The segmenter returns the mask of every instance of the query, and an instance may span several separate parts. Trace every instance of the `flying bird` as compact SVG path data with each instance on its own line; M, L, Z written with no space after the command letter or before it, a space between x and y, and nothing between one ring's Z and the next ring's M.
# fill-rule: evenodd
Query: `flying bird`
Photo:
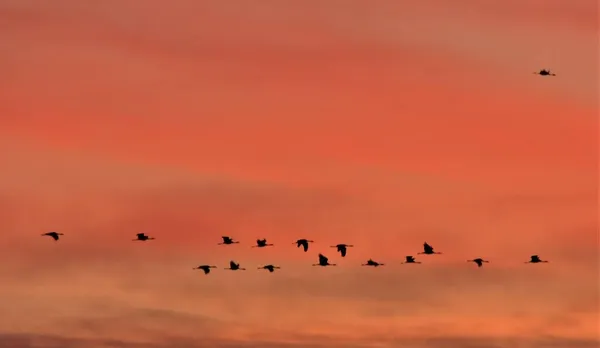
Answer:
M198 269L203 270L204 274L206 275L210 273L210 269L213 268L217 268L216 266L206 265L201 265L192 269Z
M419 264L422 263L414 260L416 259L412 256L406 256L405 261L401 263L404 263L402 264L411 263L415 263Z
M319 259L319 263L315 264L312 265L314 266L336 266L336 264L330 264L327 257L321 254L318 255Z
M64 235L63 233L53 232L48 232L41 235L44 236L48 236L52 237L55 241L58 241L60 235Z
M299 239L299 240L292 244L296 244L298 248L302 246L304 250L304 252L307 252L309 247L309 243L313 243L315 241L311 240L303 239Z
M481 258L475 258L477 259L467 260L467 262L472 262L476 263L478 267L482 267L483 265L483 263L489 263L489 261L484 260Z
M247 270L244 268L240 268L240 267L239 263L235 263L234 261L230 261L230 267L224 269L228 269L233 271L238 270Z
M258 269L265 269L272 273L276 269L280 269L280 267L272 265L264 265L266 266L258 267Z
M268 246L273 246L273 244L267 244L267 240L265 239L257 239L256 242L257 244L251 247L258 247L260 248Z
M156 238L150 237L148 236L143 233L138 233L136 236L138 237L135 239L132 240L134 241L142 241L153 240Z
M537 74L543 76L556 76L556 74L552 73L550 72L552 71L545 69L543 69L538 72L533 72L533 74Z
M371 259L369 259L366 263L361 265L362 266L371 266L376 267L385 265L383 263L379 263Z
M532 255L530 259L531 260L524 263L547 263L550 261L542 260L540 259L538 255Z
M422 252L417 253L420 254L425 254L429 255L434 254L441 254L441 252L434 252L434 250L432 246L425 242L423 245L424 251Z
M353 247L353 245L342 244L338 244L334 246L330 246L333 248L337 248L337 251L340 252L341 256L344 257L346 256L347 251L347 247Z
M235 241L230 237L226 236L222 236L223 241L222 243L218 243L218 245L228 245L236 243L239 243L239 241Z

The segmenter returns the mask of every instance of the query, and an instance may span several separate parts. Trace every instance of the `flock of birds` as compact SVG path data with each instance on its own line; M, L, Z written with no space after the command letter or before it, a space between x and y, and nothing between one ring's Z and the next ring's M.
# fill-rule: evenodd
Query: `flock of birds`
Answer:
M328 257L320 253L318 255L318 262L311 266L336 266L338 264L330 263ZM313 240L303 239L299 239L294 243L298 248L302 247L305 253L309 250L309 243L313 243ZM441 252L436 252L431 245L426 242L423 245L423 251L417 254L429 255L442 254ZM347 244L338 244L330 247L336 248L342 257L347 256L347 248L354 246ZM266 239L257 239L256 242L252 247L260 248L274 246L274 244L268 243ZM193 268L194 269L202 270L205 274L209 274L212 270L218 266L204 264ZM222 236L222 242L217 245L227 245L238 244L239 242L228 236ZM149 236L144 233L138 233L136 237L133 241L143 241L154 240L155 238ZM229 267L224 269L234 271L247 269L240 267L240 264L232 260L229 264ZM414 256L408 254L402 264L419 264L422 262L416 260ZM41 235L51 237L57 242L64 233L53 232L48 232ZM368 266L375 267L384 266L384 264L377 262L372 259L370 259L360 266ZM466 261L475 263L478 267L482 267L484 263L490 262L479 257ZM538 255L532 255L527 263L547 263L548 261L540 259ZM264 269L272 273L276 269L280 269L279 266L269 264L257 268Z
M337 264L329 263L329 258L319 252L318 257L318 263L313 264L313 266L336 266ZM423 251L417 254L429 255L440 254L442 252L435 252L432 246L426 242L423 245ZM303 239L298 239L295 243L299 249L301 246L306 253L309 248L309 243L313 243L313 240ZM353 247L353 245L343 244L338 244L330 247L336 248L342 257L346 256L348 247ZM245 268L241 268L239 263L232 260L229 264L229 267L224 269L235 271L240 270L246 270ZM210 274L210 270L218 267L211 265L200 265L192 269L202 270L206 274ZM253 247L263 248L264 247L273 246L273 244L269 244L266 239L257 239L256 243ZM143 233L138 233L136 238L132 241L146 241L156 239ZM222 236L223 241L218 245L230 245L240 243L227 236ZM524 263L547 263L547 260L541 260L538 255L531 255L529 260ZM422 262L416 261L414 256L408 254L402 264L419 264ZM360 266L368 266L375 267L384 266L384 264L377 262L372 259L370 259ZM548 69L544 69L532 73L542 76L557 76ZM41 235L51 237L57 242L63 233L53 232L48 232ZM466 261L475 263L478 267L482 267L484 263L489 263L489 261L480 258L477 258ZM280 269L279 266L269 264L257 268L264 269L272 273L276 269Z

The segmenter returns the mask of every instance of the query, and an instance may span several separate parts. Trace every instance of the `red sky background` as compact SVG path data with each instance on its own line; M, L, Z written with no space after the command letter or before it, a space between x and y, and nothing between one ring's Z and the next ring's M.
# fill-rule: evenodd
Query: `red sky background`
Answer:
M0 347L13 348L134 348L377 348L590 348L598 346L599 302L598 173L598 3L592 0L416 1L335 0L191 1L126 0L76 1L0 0ZM240 262L247 272L216 270L207 277L190 268L204 263L225 267L230 259ZM425 240L445 254L418 258L422 265L400 265L405 255L416 255ZM339 267L313 268L318 252L323 252ZM355 244L343 260L328 246L339 243ZM302 237L316 240L307 254L291 244ZM39 235L52 229L66 234L58 244ZM492 261L480 270L464 260L482 256ZM259 236L277 245L266 249L249 248ZM218 247L221 235L231 235L243 244ZM158 238L148 243L130 242L139 231ZM283 267L273 274L254 269L267 262ZM358 266L371 257L387 265L376 269ZM532 253L551 261L547 264L524 264ZM558 74L548 79L531 73L545 67Z

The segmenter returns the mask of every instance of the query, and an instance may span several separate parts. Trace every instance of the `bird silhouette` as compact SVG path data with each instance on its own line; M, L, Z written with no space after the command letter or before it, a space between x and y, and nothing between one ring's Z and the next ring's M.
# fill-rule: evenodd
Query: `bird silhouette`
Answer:
M545 69L543 69L537 72L533 72L533 74L535 74L543 76L556 76L556 74L552 73L550 72L552 71Z
M542 260L540 259L538 255L532 255L530 259L531 260L524 263L547 263L550 261Z
M244 268L240 268L240 267L239 263L235 263L234 261L230 261L230 267L228 268L224 268L226 269L234 271L237 270L247 270Z
M218 245L228 245L232 244L239 243L239 241L235 241L230 237L226 236L222 236L223 241L222 243L218 243Z
M258 269L265 269L272 273L276 269L280 269L280 267L269 264L270 265L261 266L263 267L258 267Z
M333 248L337 248L337 251L340 252L341 256L344 257L346 256L347 251L347 247L353 247L353 245L342 244L338 244L334 246L330 246Z
M371 266L376 267L385 265L383 263L379 263L371 259L369 259L366 263L361 265L362 266Z
M138 237L135 239L132 240L134 241L142 241L153 240L156 238L150 237L148 236L143 233L138 233L136 236Z
M309 243L313 243L315 241L311 240L303 239L298 239L294 244L296 244L298 248L302 246L304 250L304 252L307 252L309 247Z
M58 241L60 235L64 235L63 233L53 232L48 232L41 235L44 236L48 236L52 237L55 241Z
M483 263L489 263L489 261L484 260L481 258L475 258L477 259L467 260L467 262L472 262L476 263L478 267L482 267L483 265Z
M401 263L403 264L410 263L415 263L419 264L422 263L414 260L416 259L412 256L406 256L405 261Z
M273 246L273 244L267 244L267 240L265 239L257 239L256 242L257 244L251 247L258 247L260 248L269 246Z
M429 255L434 254L441 254L441 252L434 252L434 250L432 246L425 242L423 245L424 251L422 252L417 253L420 254L425 254Z
M201 265L192 269L198 269L203 270L204 274L206 275L210 273L210 269L213 268L217 268L216 266L206 265Z
M319 263L315 264L312 265L314 266L336 266L336 264L331 264L328 262L328 258L322 254L320 254L318 255L319 259Z

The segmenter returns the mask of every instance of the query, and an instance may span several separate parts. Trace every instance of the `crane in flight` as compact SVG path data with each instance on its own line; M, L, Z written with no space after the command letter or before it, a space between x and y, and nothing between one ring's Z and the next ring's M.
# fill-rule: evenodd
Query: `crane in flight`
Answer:
M406 256L405 259L405 261L401 263L403 264L414 263L420 264L421 262L416 261L414 257L412 256Z
M294 244L296 244L298 248L302 246L305 253L306 252L307 252L309 248L309 243L313 243L315 241L311 240L303 239L298 239Z
M263 269L267 270L271 273L274 272L275 269L280 269L280 267L269 264L270 265L261 266L263 267L258 267L258 269Z
M257 239L256 241L256 245L255 245L251 247L256 247L260 248L269 246L273 246L273 244L267 244L267 240L265 239Z
M136 235L136 239L133 239L133 241L142 241L153 240L156 238L150 237L148 236L143 233L139 233Z
M226 269L234 271L239 270L247 270L244 268L240 268L240 267L239 263L235 263L234 261L230 261L230 267L228 268L224 268Z
M525 262L526 263L547 263L550 261L542 260L540 259L538 255L532 255L530 258L530 260Z
M217 268L216 266L206 265L201 265L192 269L199 269L203 271L205 275L209 274L211 268Z
M220 245L227 245L239 243L239 241L234 241L231 237L227 236L222 236L223 242L217 244Z
M425 254L429 255L436 254L443 254L440 252L435 252L432 246L425 242L423 245L423 246L424 251L417 254Z
M489 261L484 260L481 258L475 258L477 259L467 260L467 262L472 262L476 263L478 267L482 267L483 265L483 263L489 263Z
M353 247L353 245L342 244L338 244L334 246L330 246L333 248L337 248L337 251L340 252L341 256L344 257L346 256L348 246L349 247Z
M319 261L317 264L313 264L313 266L336 266L336 264L332 264L328 262L328 258L322 254L319 254L318 257L319 257Z
M379 263L371 259L369 259L366 263L361 265L362 266L371 266L376 267L385 265L383 263Z
M537 72L533 72L533 74L535 74L543 76L555 76L557 75L551 72L552 71L545 69L543 69Z
M64 235L63 233L53 232L48 232L41 235L42 236L50 236L52 238L56 241L60 240L59 239L59 236Z

